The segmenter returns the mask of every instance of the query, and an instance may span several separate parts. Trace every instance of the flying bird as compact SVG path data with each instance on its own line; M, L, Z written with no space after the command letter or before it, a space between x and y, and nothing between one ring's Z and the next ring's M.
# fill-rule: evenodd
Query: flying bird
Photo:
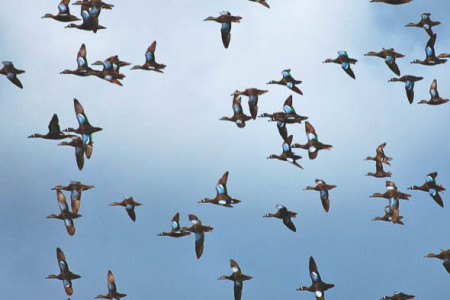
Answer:
M219 119L220 120L230 121L235 122L236 125L240 128L244 128L246 124L245 122L253 118L243 113L241 102L241 98L234 94L233 99L232 105L233 111L233 115L231 118L225 116Z
M395 52L396 51L392 48L388 49L383 48L380 52L377 52L371 51L364 55L367 56L374 56L382 58L385 60L385 63L389 68L392 71L398 76L401 74L398 66L396 62L397 57L398 58L403 58L404 56L403 54Z
M94 6L90 7L84 4L81 7L82 24L79 25L74 23L71 23L65 27L68 28L76 28L81 30L92 31L95 33L99 30L101 29L105 29L107 28L99 24L99 17L101 10L101 8L97 7Z
M122 298L127 296L126 294L122 294L117 292L117 289L114 276L112 272L108 270L107 281L108 293L105 295L99 295L95 297L95 299L104 298L104 299L119 300Z
M0 70L0 74L5 75L8 79L11 82L18 87L22 89L23 89L23 86L19 79L17 78L17 74L21 74L25 72L25 71L17 69L16 69L11 61L4 61L2 62L3 66Z
M71 74L84 77L87 76L94 75L95 71L91 68L88 65L87 57L87 53L85 44L82 44L78 52L77 57L77 69L73 70L69 70L67 69L59 73L62 74Z
M441 249L441 252L437 254L430 253L426 255L426 257L431 258L437 258L443 260L443 265L447 272L450 274L450 249L445 250Z
M234 299L237 300L241 300L243 285L243 281L249 280L253 278L250 276L243 274L238 264L232 259L230 259L230 266L233 272L230 276L226 276L224 275L218 278L218 280L226 280L224 279L230 280L234 282Z
M114 202L109 205L110 206L121 206L125 207L127 213L133 222L137 221L136 220L136 218L135 207L138 206L142 205L141 203L134 201L133 197L128 197L130 198L125 198L123 201L119 202Z
M445 63L448 60L437 57L436 58L436 54L434 46L436 41L437 35L438 34L433 34L428 41L425 48L426 57L425 60L416 59L410 63L416 64L420 64L425 65L432 66Z
M77 136L73 135L72 135L61 132L59 124L59 122L57 114L53 114L53 116L48 126L48 129L50 131L46 134L42 134L36 133L29 136L27 137L30 138L40 138L54 140L59 140L67 138L73 138Z
M405 89L408 100L410 104L412 104L414 99L414 86L416 81L419 81L423 79L423 77L419 77L410 75L405 75L399 78L392 78L387 82L404 82L405 84Z
M221 31L222 41L225 48L228 48L230 42L231 36L231 25L234 21L234 23L240 23L241 18L243 17L238 16L234 16L228 11L222 11L219 17L211 17L211 16L205 19L204 21L214 21L222 24L221 29Z
M60 146L70 146L75 148L75 154L76 158L77 166L80 171L83 169L84 165L84 157L85 155L88 159L91 157L93 150L93 143L91 135L83 135L83 138L78 137L74 138L72 138L70 142L68 142L64 141L57 145Z
M386 142L383 143L377 147L376 151L376 155L375 157L367 156L365 160L371 160L383 163L389 165L391 164L389 163L392 159L391 157L387 157L385 154L384 149L386 145Z
M302 157L298 155L296 155L292 152L291 145L293 137L291 134L287 139L285 139L282 145L283 151L281 155L278 155L272 154L266 159L276 159L284 161L287 161L299 168L303 169L301 165L300 165L295 161L301 159ZM291 161L288 160L290 159Z
M172 228L170 232L162 232L157 235L158 236L168 236L176 238L186 236L191 234L192 233L186 230L186 229L181 227L179 221L179 213L177 212L172 219L171 226L172 224Z
M248 88L242 92L237 90L231 95L234 96L238 96L243 95L249 97L248 103L249 107L250 113L253 119L256 119L257 114L258 110L258 96L268 92L268 90L260 90L256 88Z
M433 35L432 27L435 26L439 25L442 23L438 21L432 21L430 17L431 14L429 13L424 13L422 14L421 15L421 20L417 23L409 23L404 27L415 27L424 28L424 29L429 36L432 37Z
M297 214L295 211L289 211L285 206L281 205L277 205L276 207L278 210L275 214L269 213L268 213L262 217L270 218L273 217L273 218L277 218L282 220L284 225L291 230L291 231L296 232L296 228L294 224L291 219L291 218L295 218Z
M202 255L204 248L204 233L207 232L212 232L214 228L210 226L203 225L201 221L197 216L191 214L190 216L189 214L189 219L192 224L192 226L188 228L183 228L186 230L190 232L195 233L195 246L196 256L198 260Z
M77 129L71 128L70 127L62 131L67 132L74 132L82 135L85 140L85 136L89 136L96 132L100 131L103 129L99 127L95 127L91 125L86 115L83 107L79 101L75 98L74 99L74 108L76 116L79 126Z
M408 300L416 298L414 297L416 296L412 295L405 294L401 292L393 292L395 293L391 296L384 296L381 300L389 299L390 300Z
M146 62L142 65L136 65L131 68L131 70L135 70L138 69L142 70L153 71L161 73L163 73L162 69L165 69L166 65L164 64L157 63L155 60L155 53L157 42L153 41L151 45L148 48L145 54Z
M82 191L86 191L90 189L95 188L95 186L91 185L85 185L79 181L71 181L68 186L66 186L58 185L51 189L54 190L60 190L71 191L70 195L72 212L76 214L78 213L80 207Z
M302 91L295 85L297 84L301 84L302 82L303 81L295 80L290 73L292 69L286 69L281 72L282 76L282 79L278 81L274 80L269 81L267 84L274 84L283 85L287 87L291 90L301 95L303 95Z
M73 273L69 270L69 267L66 261L65 255L63 251L59 248L56 248L56 253L58 264L60 270L60 274L56 275L50 275L45 278L48 279L55 279L62 280L63 284L66 294L70 296L71 295L73 294L72 282L70 281L81 278L81 276Z
M449 99L445 99L440 97L437 88L437 81L438 80L434 79L430 87L429 92L431 97L430 100L422 100L417 104L441 105L440 104L446 103L450 100Z
M338 51L338 57L335 59L327 59L322 63L335 63L340 64L342 68L348 75L354 79L356 79L353 71L351 68L351 64L356 64L357 60L349 57L346 51Z
M389 205L385 207L385 215L381 217L377 217L373 218L373 222L378 220L382 221L391 222L394 224L404 225L403 220L402 222L403 216L400 216L399 209L399 199L397 198L390 198L389 201Z
M212 199L208 198L204 198L198 203L210 203L223 206L226 207L233 208L232 204L237 204L241 202L240 200L236 199L233 198L228 195L228 191L226 186L229 173L227 170L222 176L217 183L215 187L216 193L216 197Z
M414 185L408 188L408 189L413 190L419 190L427 192L439 206L444 207L444 204L440 195L439 192L442 192L446 189L440 184L439 186L436 182L436 178L438 174L437 172L432 172L432 173L427 174L425 183L423 185L419 186Z
M58 215L52 214L46 217L49 218L54 218L65 221L64 222L64 224L69 235L72 236L75 234L75 228L74 224L73 219L81 217L81 215L72 212L71 213L67 204L65 195L59 190L57 190L57 197L58 205L60 209L60 214Z
M316 300L325 300L324 292L329 289L333 288L335 284L329 284L322 281L316 264L312 256L311 255L309 262L309 268L310 276L312 281L312 285L308 287L307 286L303 286L297 289L297 291L305 291L314 292L316 297Z
M391 177L392 174L389 170L388 172L384 171L382 163L377 161L376 164L376 171L375 173L371 172L367 173L366 176L371 176L379 178L390 177Z
M331 150L332 146L332 145L325 144L321 143L318 139L318 136L313 126L307 121L305 123L305 127L306 135L308 140L306 144L299 144L297 143L292 145L292 148L301 148L307 150L308 150L309 159L313 160L317 157L319 150Z
M329 211L330 203L329 197L329 193L328 191L338 186L334 185L331 185L327 184L324 180L320 179L315 179L316 186L308 186L303 190L312 190L319 191L320 193L320 198L324 209L327 213Z
M372 197L370 198L379 197L389 199L393 198L405 200L409 200L410 194L399 192L394 182L390 181L386 181L386 191L383 193L375 193L369 197Z
M45 14L42 18L51 18L58 21L63 22L68 22L81 20L79 18L75 16L70 14L70 10L69 6L70 0L64 0L59 3L58 8L58 13L57 15L53 15L49 13Z

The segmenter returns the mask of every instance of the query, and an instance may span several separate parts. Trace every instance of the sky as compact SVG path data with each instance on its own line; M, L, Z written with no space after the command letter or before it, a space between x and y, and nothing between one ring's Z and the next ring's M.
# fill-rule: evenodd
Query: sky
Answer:
M107 292L106 277L108 269L114 273L118 291L128 294L127 299L233 299L233 283L216 280L222 275L230 275L229 258L236 260L244 273L254 278L244 283L243 299L315 299L313 294L295 291L298 287L312 284L308 272L309 257L313 255L323 280L336 286L325 293L328 299L351 299L363 294L365 299L378 299L397 290L416 295L416 299L443 299L450 294L449 276L440 260L423 258L428 253L450 248L450 218L448 194L443 194L444 208L439 207L425 192L411 191L412 198L399 204L405 227L371 220L382 215L387 201L369 198L372 193L385 191L385 180L363 175L376 169L373 162L363 160L385 141L385 153L392 157L391 178L401 191L424 182L427 173L438 171L437 183L450 188L450 144L448 137L450 103L435 107L416 104L422 99L429 99L429 86L436 77L440 96L450 98L449 63L431 67L409 64L413 59L425 57L424 48L428 38L423 29L403 27L410 22L419 22L421 13L428 12L443 24L433 28L437 34L436 53L450 52L450 27L446 21L450 11L447 0L416 0L406 5L394 6L362 0L323 1L269 0L270 9L249 1L131 1L110 1L115 7L100 14L100 24L108 28L94 33L70 28L52 19L40 19L46 13L56 13L58 1L5 2L0 13L0 58L27 72L18 76L24 87L23 91L1 76L0 85L2 141L0 171L0 237L0 299L67 299L61 282L44 279L48 274L57 274L56 247L63 249L71 271L83 277L73 282L73 299L91 299ZM316 160L308 160L306 151L295 148L304 171L282 161L265 159L271 154L280 154L282 142L274 124L262 118L248 122L244 130L218 118L232 115L232 92L251 87L270 90L259 98L259 113L280 111L291 90L265 82L281 79L281 71L289 67L304 95L293 94L293 105L299 114L308 116L322 142L333 145L332 151L321 151ZM44 133L54 112L59 116L61 128L76 127L73 98L80 100L91 123L104 129L94 135L94 151L81 172L77 168L72 147L57 147L57 141L26 138L35 132ZM76 69L76 54L84 42L89 63L117 54L124 61L143 65L146 48L156 39L156 61L168 65L163 74L123 68L123 88L96 78L58 74L65 69ZM67 184L74 179L96 187L83 193L75 235L69 237L61 221L44 218L59 211L53 186ZM193 236L176 239L156 236L161 231L170 231L170 220L179 211L181 226L190 226L187 215L194 214L215 230L206 234L204 255L197 261ZM396 61L403 73L425 77L415 85L415 104L409 105L402 83L387 83L394 75L380 58L363 56L370 51L377 51L391 47L406 56ZM214 184L228 170L228 194L243 201L232 209L196 202L215 195ZM218 16L224 10L243 17L240 24L232 24L230 48L223 48L219 23L202 21L209 16ZM296 234L286 229L280 220L262 218L267 212L275 213L277 203L297 212ZM330 212L325 214L317 192L302 190L317 178L338 186L330 192ZM354 81L335 64L321 64L327 58L336 58L340 49L357 59ZM110 203L130 196L144 205L136 208L137 221L133 223L122 207L109 207ZM306 142L304 124L287 125L295 143ZM71 6L72 14L78 15L79 7ZM248 112L247 99L243 98L244 111Z

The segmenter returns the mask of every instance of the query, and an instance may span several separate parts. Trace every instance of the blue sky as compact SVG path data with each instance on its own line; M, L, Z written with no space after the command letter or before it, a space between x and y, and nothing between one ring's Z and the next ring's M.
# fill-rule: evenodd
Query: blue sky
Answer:
M65 253L70 269L83 277L73 282L73 299L89 299L106 292L106 271L113 270L119 292L128 294L127 299L157 298L172 299L233 299L232 283L215 280L221 275L230 274L229 259L237 260L245 274L255 277L244 284L243 299L314 299L312 294L294 291L301 285L309 285L308 259L314 256L323 280L337 286L326 293L327 299L346 299L362 292L367 299L378 299L396 290L416 295L418 299L441 299L450 294L449 275L438 260L423 258L427 253L449 248L450 222L448 195L443 195L445 207L441 208L425 193L413 190L411 199L400 204L405 226L370 221L373 217L383 215L384 200L368 198L372 193L384 191L385 180L363 176L374 169L374 163L362 160L384 141L386 154L395 158L388 168L401 192L413 184L421 185L427 173L438 171L437 182L450 187L450 170L448 133L450 104L434 107L415 104L422 99L429 99L428 88L436 77L441 97L450 98L449 63L433 67L409 64L416 58L423 59L427 35L422 29L403 27L410 22L418 22L423 11L443 23L433 29L437 34L436 53L450 52L449 6L446 1L415 0L408 5L394 6L366 1L269 1L271 10L249 1L165 1L138 1L131 3L117 1L113 10L101 12L100 23L108 28L94 33L64 28L65 24L41 18L46 12L56 13L58 2L5 3L0 14L2 60L9 60L26 72L19 77L25 87L21 91L2 76L0 82L2 140L0 172L0 186L2 191L0 233L3 239L0 248L0 299L45 299L66 297L61 283L44 279L47 275L57 273L56 248L60 247ZM333 145L332 151L322 151L314 161L308 160L307 153L297 148L304 171L283 162L265 159L268 155L281 153L281 141L274 124L262 119L248 122L244 130L218 118L231 115L231 92L251 87L270 90L259 99L259 113L279 111L291 91L281 86L266 86L266 82L279 78L286 67L303 83L299 86L305 96L293 95L296 111L308 117L322 141ZM58 142L25 138L36 132L45 133L53 112L58 114L62 128L76 126L72 98L80 100L92 124L104 129L94 135L94 153L81 172L76 167L73 149L55 146ZM85 78L58 74L65 69L75 69L78 49L85 42L89 63L117 54L121 59L136 64L144 63L144 51L157 39L156 60L167 65L165 74L124 69L123 88L92 77ZM55 192L50 190L54 185L67 184L74 179L97 187L83 194L76 235L68 236L61 221L45 219L47 215L58 212ZM180 211L182 227L189 225L187 214L195 214L215 231L206 234L205 250L200 260L195 258L194 237L173 239L155 236L161 231L169 231L171 217ZM379 51L382 47L395 49L407 56L397 61L402 73L425 77L415 85L415 102L410 106L402 84L386 82L394 76L381 59L362 55L370 50ZM214 185L224 172L229 170L228 189L230 195L243 201L233 209L197 203L202 197L214 197ZM209 16L218 16L224 9L244 18L232 26L230 47L224 50L220 36L220 24L202 21ZM330 213L323 212L318 193L302 191L318 177L338 186L330 192ZM261 218L268 212L275 212L277 203L297 212L296 233L291 232L277 220ZM336 58L338 50L345 50L359 62L353 67L357 80L353 80L336 65L321 63L327 58ZM136 208L137 220L134 224L123 209L107 205L130 195L144 206ZM303 124L287 127L295 142L304 143L306 137ZM79 8L71 5L72 13L78 15Z

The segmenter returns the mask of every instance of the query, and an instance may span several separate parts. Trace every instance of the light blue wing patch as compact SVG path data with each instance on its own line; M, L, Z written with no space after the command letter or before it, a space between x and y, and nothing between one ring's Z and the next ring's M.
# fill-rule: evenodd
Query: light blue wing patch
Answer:
M63 285L66 287L70 287L71 286L71 282L68 280L64 279L63 281Z
M346 51L338 51L338 55L341 56L348 57L348 55Z
M68 12L68 7L66 5L62 4L61 3L58 7L59 13L62 14L67 14Z
M323 200L327 199L329 195L328 196L328 191L326 190L321 190L320 193L320 198Z
M290 106L286 105L283 107L284 112L287 114L289 114L295 112L294 108Z
M221 30L223 32L229 32L231 29L231 23L222 23Z
M248 103L249 102L251 104L255 104L257 100L257 97L255 96L250 96L249 99Z
M294 84L291 82L289 82L286 84L288 88L293 88Z
M16 74L14 73L9 72L8 74L7 72L7 78L10 79L14 79L16 76Z
M79 197L79 193L80 194L78 190L72 190L71 193L70 197L71 199L75 199Z
M154 58L152 53L150 52L146 52L145 57L146 55L146 60L149 62L151 62Z
M280 128L285 126L285 123L281 121L277 121L277 127L279 127Z
M388 56L385 58L385 62L388 64L391 64L395 61L394 60L393 56Z
M426 14L422 14L421 17L423 20L429 19L428 15Z
M438 94L436 89L432 89L431 88L430 93L433 98L438 96L436 95Z
M71 219L64 219L64 221L65 225L69 227L74 225L73 224L73 223Z
M290 73L286 71L282 71L282 76L285 78L291 77L291 74Z
M134 207L132 204L127 204L126 206L126 210L131 211L135 208Z
M436 196L437 192L435 189L431 189L430 188L429 193L432 197Z
M80 67L87 66L87 63L85 59L81 57L79 57L77 58L78 66Z
M58 203L60 210L64 211L68 210L68 207L66 203L64 202L60 202L62 203Z
M77 114L77 116L76 116L78 121L80 125L85 123L86 121L86 119L84 115L82 114Z
M103 65L105 68L106 69L110 70L112 69L112 65L109 61L105 61L104 60Z
M238 104L234 104L233 107L233 109L234 113L238 113L241 112L240 106Z
M308 141L313 140L317 140L317 136L312 133L307 133L307 137Z
M414 81L411 81L407 80L405 85L406 89L410 90L411 89L414 87Z
M195 233L195 241L198 242L202 239L202 234L199 233Z
M109 81L113 79L112 75L107 75L104 77L106 78L104 79Z
M61 270L66 270L67 268L67 264L63 261L59 261L59 265Z
M343 62L342 65L341 65L344 70L348 70L346 69L350 68L350 63L347 62Z
M289 144L285 143L283 143L283 151L285 152L289 152L291 150Z
M318 274L316 272L312 272L311 271L310 276L313 282L318 282L319 278Z
M180 228L180 227L179 223L178 223L174 221L173 221L171 225L173 230L179 230Z
M89 135L82 135L83 143L84 144L86 145L89 144L90 140Z
M88 10L83 10L82 9L81 14L83 21L84 22L88 21L90 17L89 12Z
M430 29L430 26L428 24L424 24L424 29Z
M98 17L100 13L101 10L100 9L96 7L92 7L90 12L90 16L94 17Z
M226 188L221 184L220 184L216 186L216 190L217 194L226 194L227 192Z
M111 291L116 291L116 287L115 283L108 283L108 290Z
M427 57L433 56L433 49L431 47L427 47L425 48L426 54Z
M434 178L430 176L426 176L426 182L429 182L427 183L432 182L434 183L435 182Z

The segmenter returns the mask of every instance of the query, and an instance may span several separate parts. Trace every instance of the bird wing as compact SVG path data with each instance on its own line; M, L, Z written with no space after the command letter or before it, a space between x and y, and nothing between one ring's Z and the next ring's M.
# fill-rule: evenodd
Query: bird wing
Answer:
M439 193L436 189L429 189L429 193L430 195L439 206L444 207L444 205L441 197Z
M198 260L201 256L203 252L204 248L204 233L202 232L198 233L195 233L195 249L197 258Z
M309 266L310 276L313 283L319 282L323 282L321 280L320 274L319 274L317 266L312 256L310 257Z
M155 54L154 54L156 47L157 42L155 41L153 41L153 42L148 48L145 54L146 60L146 61L150 63L154 63L155 61Z
M227 195L227 189L226 185L228 177L229 172L227 170L218 181L215 187L217 195L219 195L223 194Z
M320 198L322 202L323 207L327 213L329 210L330 202L329 198L329 194L328 190L320 190Z
M22 89L23 89L23 86L19 79L17 78L16 73L9 72L8 74L7 72L7 76L8 80L18 87Z
M110 271L108 271L107 279L107 283L108 291L112 293L115 293L116 291L116 285L114 276L112 272Z
M283 224L292 231L295 232L296 232L296 228L294 224L289 216L283 218Z
M225 48L228 48L230 42L231 36L230 32L231 30L231 22L224 22L223 24L222 22L221 33L222 41Z
M437 34L433 34L428 41L425 48L426 56L429 57L435 57L435 51L434 47L436 40Z
M313 126L307 121L305 123L305 129L308 141L313 140L318 141L318 137Z
M234 299L237 300L241 300L243 286L243 282L241 281L234 281Z
M54 114L48 126L49 132L51 135L54 134L59 134L61 132L59 124L59 120L58 119L57 114Z
M443 265L445 269L446 269L449 274L450 272L450 259L448 258L444 260Z
M434 79L430 87L430 88L429 92L432 98L439 98L439 94L437 88L437 81L438 80Z
M86 50L85 44L82 44L79 51L77 55L77 63L78 67L88 67L88 62L86 56L87 53Z
M180 229L179 218L179 213L177 212L172 219L172 230L174 230L175 231Z

